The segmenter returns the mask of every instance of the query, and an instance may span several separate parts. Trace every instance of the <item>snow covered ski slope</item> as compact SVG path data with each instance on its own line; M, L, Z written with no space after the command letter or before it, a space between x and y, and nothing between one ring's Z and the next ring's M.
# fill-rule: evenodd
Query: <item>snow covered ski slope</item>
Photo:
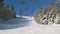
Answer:
M42 25L38 24L35 22L33 17L29 16L23 16L23 18L27 18L25 19L30 20L26 22L30 24L25 24L28 26L16 28L12 29L0 30L0 34L60 34L60 25Z

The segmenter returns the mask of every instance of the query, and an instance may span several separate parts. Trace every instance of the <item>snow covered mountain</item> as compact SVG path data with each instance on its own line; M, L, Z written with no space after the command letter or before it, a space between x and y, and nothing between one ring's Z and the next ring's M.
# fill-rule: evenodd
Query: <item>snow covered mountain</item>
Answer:
M22 21L24 21L24 22L20 24L18 22L19 26L19 28L9 29L4 30L0 30L0 33L3 34L60 34L60 25L42 25L38 24L34 21L34 17L32 16L21 16L26 19ZM19 22L20 19L18 18L19 19L15 20L15 22L18 21ZM18 15L17 17L19 17ZM10 23L10 25L11 25L11 24ZM15 26L15 25L14 24L14 26ZM21 27L20 28L20 26L21 26ZM23 26L24 26L24 27L23 28Z

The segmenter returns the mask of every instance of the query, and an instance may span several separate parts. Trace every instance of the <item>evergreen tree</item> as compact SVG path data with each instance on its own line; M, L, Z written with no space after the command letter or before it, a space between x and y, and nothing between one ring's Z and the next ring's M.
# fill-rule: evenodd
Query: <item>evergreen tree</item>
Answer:
M21 18L24 12L24 10L20 9L20 10L19 14Z
M14 6L12 5L11 4L12 12L13 17L16 17L16 14L14 10Z

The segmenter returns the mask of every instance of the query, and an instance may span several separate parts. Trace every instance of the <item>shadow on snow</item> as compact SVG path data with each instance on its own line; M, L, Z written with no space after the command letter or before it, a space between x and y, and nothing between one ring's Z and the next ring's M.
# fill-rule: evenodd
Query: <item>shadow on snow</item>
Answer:
M24 27L29 25L29 21L31 21L26 18L20 18L16 17L16 19L12 19L7 21L1 22L0 23L0 30L11 29L17 28Z

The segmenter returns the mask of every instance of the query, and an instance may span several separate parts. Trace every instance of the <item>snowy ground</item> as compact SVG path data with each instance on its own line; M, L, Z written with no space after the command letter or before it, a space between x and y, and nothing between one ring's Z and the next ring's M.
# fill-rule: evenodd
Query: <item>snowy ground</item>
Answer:
M34 18L29 16L22 16L27 19L27 22L26 22L27 24L24 25L24 23L22 23L22 25L20 24L19 25L21 25L22 27L19 27L19 28L14 28L14 29L6 29L6 30L0 30L0 34L60 34L60 25L41 25L36 23L34 20ZM24 25L24 28L23 25ZM17 21L19 21L17 20ZM26 26L25 25L26 25Z

